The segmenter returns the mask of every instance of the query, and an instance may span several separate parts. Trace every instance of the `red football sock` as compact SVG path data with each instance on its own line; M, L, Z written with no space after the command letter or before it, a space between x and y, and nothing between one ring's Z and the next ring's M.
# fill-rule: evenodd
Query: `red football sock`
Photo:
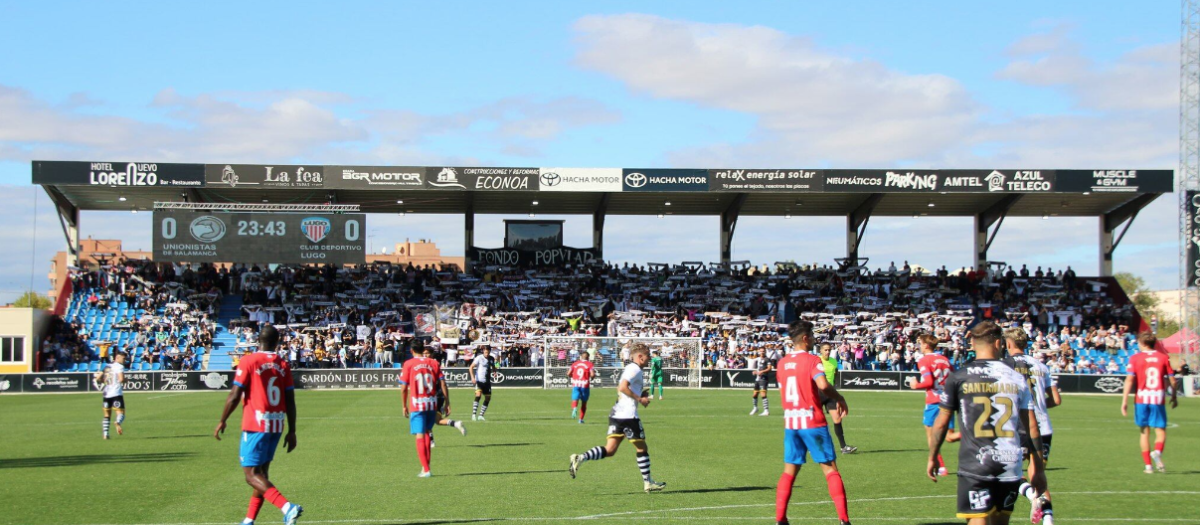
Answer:
M1161 454L1164 450L1165 446L1165 441L1161 442L1156 442L1154 446L1155 450Z
M580 420L583 420L585 416L586 412L587 404L583 403L580 408Z
M849 522L847 499L842 478L839 472L835 471L825 475L830 495L835 504L839 518L843 522Z
M1150 453L1149 451L1145 451L1142 454L1145 466L1150 466L1151 464L1151 458Z
M251 521L255 520L260 510L264 503L263 497L259 496L251 496L246 516Z
M415 443L418 457L421 465L424 471L429 471L430 467L429 448L427 448L427 435L417 436Z
M264 498L273 505L282 510L284 506L289 502L275 487L272 487L264 493Z
M578 401L573 400L571 404L571 405L573 409L577 408Z
M937 454L937 460L940 468L945 468L945 464L943 458L941 454Z
M794 475L783 473L778 481L776 499L776 522L787 521L787 509L792 491L794 482Z

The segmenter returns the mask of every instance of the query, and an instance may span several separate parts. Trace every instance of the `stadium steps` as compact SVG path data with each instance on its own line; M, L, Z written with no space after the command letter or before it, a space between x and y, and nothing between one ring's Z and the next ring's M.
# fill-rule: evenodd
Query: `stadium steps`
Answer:
M229 330L229 322L241 317L242 298L240 294L228 294L223 299L217 323L218 327L213 342L213 348L208 357L207 370L227 370L232 369L232 361L228 353L236 348L237 339Z

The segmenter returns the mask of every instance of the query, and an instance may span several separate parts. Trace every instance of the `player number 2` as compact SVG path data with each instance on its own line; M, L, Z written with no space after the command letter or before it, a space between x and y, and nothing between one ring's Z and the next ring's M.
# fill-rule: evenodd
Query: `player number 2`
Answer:
M786 401L794 406L799 404L800 400L800 396L799 395L795 377L789 377L786 382L784 396Z
M993 400L986 396L977 396L972 399L975 404L984 406L983 410L975 422L974 429L976 438L1011 438L1016 434L1012 431L1005 429L1014 411L1014 404L1011 398L1003 397L996 398L995 403L1001 406L1002 413L992 429L985 429L984 424L990 421L993 407Z
M271 406L279 406L281 399L281 392L279 388L274 385L277 378L273 377L268 380L266 391L267 390L268 401Z

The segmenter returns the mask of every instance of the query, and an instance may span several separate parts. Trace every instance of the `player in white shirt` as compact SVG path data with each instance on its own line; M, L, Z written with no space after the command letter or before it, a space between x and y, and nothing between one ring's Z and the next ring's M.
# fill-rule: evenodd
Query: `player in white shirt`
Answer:
M489 349L486 345L482 345L477 348L475 357L468 369L475 387L475 393L472 416L472 421L486 421L484 417L490 403L492 395L492 388L490 372L494 365L494 359L491 355ZM479 401L483 397L482 405Z
M93 385L103 393L103 418L102 423L103 439L108 440L110 436L110 427L111 415L114 410L117 414L115 426L118 435L123 434L122 424L125 417L125 405L123 397L123 387L125 379L124 368L125 354L120 352L115 354L113 363L106 365L104 369L96 373L93 378Z
M635 343L629 346L629 355L632 362L626 366L620 377L618 387L618 399L610 414L607 441L605 445L594 447L582 454L571 455L569 473L572 479L576 478L577 471L583 462L602 459L614 455L623 440L628 439L636 449L637 463L644 482L644 490L649 493L663 490L666 484L654 481L650 474L650 459L644 430L638 414L638 406L647 407L650 403L649 393L644 388L644 380L643 369L650 360L649 350L644 343Z
M1027 379L1031 393L1032 403L1032 412L1038 427L1038 437L1033 439L1034 445L1042 451L1043 460L1048 462L1053 430L1048 414L1048 409L1061 404L1061 397L1055 380L1047 366L1025 352L1030 339L1024 330L1017 328L1009 328L1003 333L1009 357L1004 362L1019 372ZM1019 492L1031 501L1031 522L1054 525L1053 512L1049 493L1038 494L1029 482L1025 481L1019 486Z

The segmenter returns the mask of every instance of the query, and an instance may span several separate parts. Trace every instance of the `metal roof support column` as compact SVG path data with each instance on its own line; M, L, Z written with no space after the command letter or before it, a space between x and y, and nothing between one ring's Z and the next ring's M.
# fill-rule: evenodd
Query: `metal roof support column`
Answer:
M71 266L79 266L79 232L80 214L79 209L75 206L53 186L44 186L44 190L55 205L67 245L67 256L66 265Z
M1140 195L1127 203L1099 217L1099 243L1100 247L1099 276L1113 276L1113 254L1141 209L1161 195L1157 193L1150 193ZM1114 238L1114 231L1123 224L1126 224L1119 234Z
M974 216L975 231L974 236L975 251L974 258L974 268L978 271L986 271L988 264L988 251L1010 209L1022 198L1023 194L1011 194L1005 196L988 208ZM991 229L994 224L995 228Z
M468 193L466 209L464 215L464 266L463 271L468 272L472 270L474 262L472 258L474 247L474 240L475 218L473 206L473 200Z
M885 195L881 193L874 193L867 196L847 217L847 246L845 266L853 267L858 265L859 253L859 247L871 215L874 209Z
M603 193L596 209L593 213L592 219L593 233L593 248L596 252L596 259L603 261L603 233L606 216L606 212L610 197L610 193Z
M730 204L720 215L720 254L722 263L730 263L732 259L732 240L736 225L741 209L745 202L747 195L742 193L736 195Z

